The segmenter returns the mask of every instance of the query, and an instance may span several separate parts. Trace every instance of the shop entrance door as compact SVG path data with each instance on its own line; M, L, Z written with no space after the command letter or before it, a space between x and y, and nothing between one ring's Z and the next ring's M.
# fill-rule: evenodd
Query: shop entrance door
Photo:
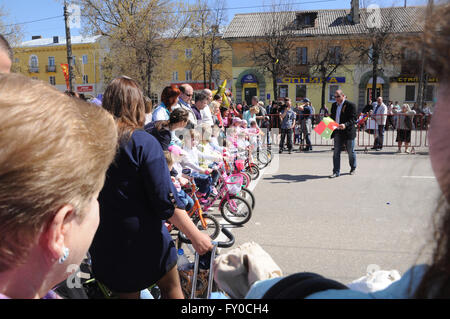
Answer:
M248 106L252 105L251 101L253 96L257 96L257 88L245 88L244 91L244 98L247 103Z

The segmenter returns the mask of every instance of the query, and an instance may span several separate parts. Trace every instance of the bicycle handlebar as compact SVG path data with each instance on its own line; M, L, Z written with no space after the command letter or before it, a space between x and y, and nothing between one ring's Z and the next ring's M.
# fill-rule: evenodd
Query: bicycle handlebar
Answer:
M218 246L216 247L224 248L228 248L233 246L235 242L235 238L231 232L226 228L222 227L221 230L221 231L229 240L225 242L218 242L212 241ZM190 240L182 238L183 237L179 236L179 240L184 243L187 244L192 244L192 242Z

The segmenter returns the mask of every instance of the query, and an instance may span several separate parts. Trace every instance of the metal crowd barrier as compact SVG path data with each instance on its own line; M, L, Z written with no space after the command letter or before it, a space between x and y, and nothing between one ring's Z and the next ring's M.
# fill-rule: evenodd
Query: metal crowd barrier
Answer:
M398 147L397 138L399 134L398 129L399 124L405 120L405 117L409 117L411 121L411 137L409 145L412 153L416 153L416 148L421 147L428 147L428 130L431 119L431 115L417 114L408 115L403 113L397 113L399 114L387 115L373 115L363 123L358 124L357 137L357 143L358 147L363 147L365 152L368 152L368 149L374 146L376 136L379 129L378 124L385 123L384 128L383 148L388 147ZM382 121L384 116L385 122Z
M374 146L375 138L375 121L381 122L381 117L386 117L386 124L384 128L383 148L387 148L398 147L397 136L397 125L403 117L407 116L411 117L412 122L411 137L411 141L409 147L412 153L416 153L416 148L421 147L428 147L428 130L431 119L431 115L422 114L408 115L401 113L390 115L373 115L364 122L357 124L357 137L356 146L364 149L364 153ZM333 147L334 143L332 139L324 139L314 131L314 127L319 124L323 117L321 114L314 114L313 117L310 139L312 147L321 146L326 146ZM281 120L278 114L267 114L270 118L270 128L271 144L275 145L279 145L281 134ZM307 146L304 136L301 130L301 122L300 125L300 141L296 140L295 128L292 137L292 143L294 148L302 150ZM299 119L297 115L296 123Z

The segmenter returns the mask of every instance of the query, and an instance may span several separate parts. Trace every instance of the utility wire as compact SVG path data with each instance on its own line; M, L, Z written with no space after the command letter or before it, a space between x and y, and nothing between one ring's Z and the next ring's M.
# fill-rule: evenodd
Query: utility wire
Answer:
M17 25L21 25L33 23L38 22L50 20L62 18L64 17L63 15L59 15L59 16L44 18L36 20L24 22L17 23L6 25L4 25L4 27L8 27Z
M334 2L338 0L317 0L315 1L311 1L299 2L290 4L270 5L263 5L243 7L225 8L218 10L231 10L250 9L268 7L273 7L284 6L286 5L291 6L303 4L321 3L328 2ZM63 18L65 17L63 15L59 15L59 16L43 18L41 19L23 22L5 25L3 27L9 27L17 25L23 25L38 22L56 19ZM219 9L215 8L206 8L204 9L187 10L179 11L174 11L160 12L163 13L169 14L180 13L190 13L210 11L215 11ZM86 16L85 14L81 16Z

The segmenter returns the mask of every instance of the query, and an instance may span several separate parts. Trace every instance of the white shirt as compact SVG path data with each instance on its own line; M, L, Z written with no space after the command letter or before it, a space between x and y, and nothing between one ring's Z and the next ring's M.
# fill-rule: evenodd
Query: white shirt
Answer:
M174 107L173 105L172 110L179 108L185 109L189 113L188 120L195 125L197 125L197 119L194 112L190 106L185 102L180 99L178 103Z
M170 119L170 114L169 116L168 111L164 105L160 105L153 111L152 116L152 120L153 122L160 121L165 121Z
M213 117L209 106L207 106L202 110L200 111L202 118L200 122L197 124L206 124L212 126L214 125Z
M340 121L340 117L343 105L345 102L345 98L342 103L339 105L338 106L336 113L336 123L341 124Z
M377 125L386 125L386 124L387 116L386 118L387 112L387 107L383 102L379 107L377 102L374 106L373 112L374 118L377 123Z
M152 122L152 113L148 113L150 114L146 114L145 117L145 125L146 125L151 122Z

